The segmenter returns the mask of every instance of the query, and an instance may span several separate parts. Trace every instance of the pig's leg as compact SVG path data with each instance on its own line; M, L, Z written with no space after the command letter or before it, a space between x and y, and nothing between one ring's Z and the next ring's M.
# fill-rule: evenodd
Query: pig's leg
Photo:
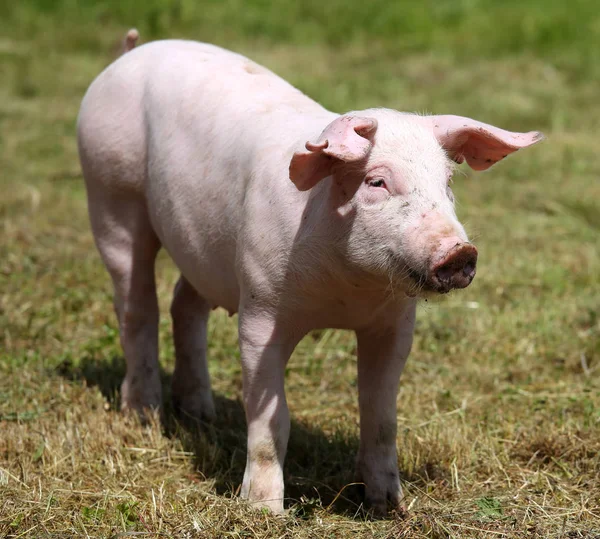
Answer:
M212 420L215 416L215 411L206 356L207 340L207 324L210 310L210 306L196 291L182 275L176 285L171 306L171 311L176 359L172 382L172 393L175 409L186 415L199 419Z
M248 432L247 460L241 493L243 497L260 507L267 507L277 513L283 512L284 483L283 478L283 465L289 436L290 422L284 387L284 377L286 364L299 339L279 331L275 322L268 315L250 314L243 310L240 312L239 333L243 372L243 392Z
M132 409L141 413L146 409L159 409L161 404L161 387L158 360L158 324L159 314L156 291L154 269L156 255L160 248L160 243L150 224L145 204L139 196L122 192L112 194L88 187L90 217L96 243L112 279L114 288L114 304L119 324L120 339L127 365L126 375L121 387L121 405L123 410Z
M377 515L385 514L389 503L392 508L399 508L402 495L398 471L396 442L397 422L396 401L400 376L411 348L415 315L415 306L411 303L398 317L395 326L387 330L380 327L357 332L358 344L358 373L360 424L360 447L357 460L357 468L359 479L365 483L365 502Z

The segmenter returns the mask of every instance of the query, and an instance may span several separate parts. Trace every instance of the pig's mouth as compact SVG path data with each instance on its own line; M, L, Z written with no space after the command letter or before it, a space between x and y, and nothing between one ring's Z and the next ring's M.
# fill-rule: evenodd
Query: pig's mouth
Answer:
M425 293L436 291L432 286L430 281L426 272L408 267L406 270L406 274L408 278L408 288L405 293L410 297L416 297Z

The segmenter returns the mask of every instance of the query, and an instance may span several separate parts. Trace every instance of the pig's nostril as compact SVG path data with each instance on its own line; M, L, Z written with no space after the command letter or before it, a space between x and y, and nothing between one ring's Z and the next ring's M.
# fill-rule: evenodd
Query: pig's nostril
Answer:
M455 273L455 270L450 263L441 267L437 269L436 273L436 277L441 281L449 281Z
M473 279L475 275L477 256L477 251L474 246L467 244L462 244L451 250L437 266L434 270L434 278L440 291L447 291L453 288L463 288L469 285Z

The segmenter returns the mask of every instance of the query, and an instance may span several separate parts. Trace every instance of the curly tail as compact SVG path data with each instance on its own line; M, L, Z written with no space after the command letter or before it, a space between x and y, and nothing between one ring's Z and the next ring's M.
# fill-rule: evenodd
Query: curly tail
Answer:
M133 28L127 32L123 42L122 55L132 50L136 45L136 43L139 38L139 33L137 29Z

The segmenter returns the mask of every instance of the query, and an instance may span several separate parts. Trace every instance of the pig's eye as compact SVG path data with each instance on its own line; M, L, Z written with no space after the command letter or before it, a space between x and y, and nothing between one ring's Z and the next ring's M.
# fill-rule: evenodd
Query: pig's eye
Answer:
M366 182L369 187L382 188L387 189L387 187L384 179L382 178L370 178L366 180Z

